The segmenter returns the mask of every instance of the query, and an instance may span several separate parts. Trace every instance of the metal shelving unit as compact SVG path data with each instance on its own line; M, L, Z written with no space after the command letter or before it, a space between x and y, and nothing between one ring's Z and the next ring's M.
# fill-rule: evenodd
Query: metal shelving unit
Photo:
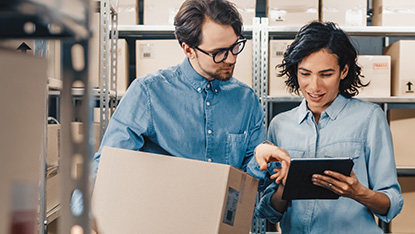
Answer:
M49 96L59 96L58 100L61 118L62 134L62 155L60 161L60 173L62 178L60 182L61 198L61 205L45 213L45 175L40 182L40 216L46 225L61 215L60 233L70 233L74 226L78 226L86 234L90 233L90 209L89 164L92 154L91 136L90 132L92 119L90 109L94 106L90 97L101 98L101 113L108 113L109 98L116 97L116 81L117 45L118 31L114 30L109 34L110 30L109 21L113 29L117 29L117 6L112 5L115 1L103 0L95 3L100 5L99 10L103 13L101 18L103 34L101 39L104 43L101 48L101 68L105 77L100 79L103 86L98 90L72 88L72 84L76 81L82 82L88 88L88 55L89 39L92 33L89 26L90 11L94 8L92 0L63 0L49 1L33 0L29 1L21 0L19 1L2 1L0 5L0 35L1 39L27 38L41 40L60 40L62 57L62 80L52 78L48 79ZM83 124L84 139L80 142L76 142L72 139L71 130L71 123L73 119L79 119ZM75 213L70 207L72 194L75 190L83 194L83 210L79 213ZM77 178L73 176L75 161L82 162L81 172ZM81 105L73 105L73 98L82 99ZM109 81L109 67L111 67L111 87L105 86ZM39 224L39 233L45 233L45 227ZM102 123L106 124L109 116L104 114ZM46 159L42 158L42 165L46 165Z

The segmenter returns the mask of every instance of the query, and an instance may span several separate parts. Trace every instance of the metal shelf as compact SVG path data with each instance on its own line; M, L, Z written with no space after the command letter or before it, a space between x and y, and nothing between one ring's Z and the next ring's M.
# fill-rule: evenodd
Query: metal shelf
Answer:
M60 217L61 213L60 210L61 212L61 205L57 205L57 206L48 211L47 210L46 216L45 225L47 225L49 224L55 220L59 217Z
M136 37L140 39L175 39L174 30L174 25L118 25L119 37L123 38L128 37ZM249 38L252 36L253 26L244 26L243 32L244 36L248 36Z
M397 167L397 172L398 176L415 176L415 166L410 167L398 166Z
M72 96L75 97L83 97L85 90L84 88L72 88ZM95 89L91 89L91 93L90 94L95 98L99 98L101 94L101 93L100 89L94 88ZM61 91L59 90L49 90L48 94L51 95L57 96L61 95ZM108 92L109 97L114 98L116 97L115 92L109 91ZM121 97L119 96L117 96L117 97Z
M375 103L399 104L415 104L415 97L402 97L395 96L391 97L355 97L358 99ZM282 97L268 96L267 99L268 102L300 102L304 99L303 98L302 96L292 96Z
M75 1L64 1L63 5L67 7L62 7L56 3L47 3L43 4L38 0L32 1L18 1L0 9L0 38L35 38L52 39L69 38L86 39L90 37L90 33L86 18L88 13L83 1L79 0ZM76 11L70 10L74 8L79 10Z
M380 37L395 36L402 36L415 37L415 27L403 27L381 26L367 26L363 27L351 26L344 26L340 27L350 36L376 36ZM293 37L297 34L301 27L299 26L291 26L293 27L285 26L268 26L267 28L270 36L277 37Z

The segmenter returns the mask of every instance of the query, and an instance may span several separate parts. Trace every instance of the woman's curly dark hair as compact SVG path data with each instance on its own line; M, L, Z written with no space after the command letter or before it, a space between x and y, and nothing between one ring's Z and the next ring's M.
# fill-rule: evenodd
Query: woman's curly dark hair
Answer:
M315 52L325 49L337 56L340 69L341 72L347 64L349 68L347 76L342 80L340 82L339 93L345 97L349 98L355 96L359 93L358 88L367 86L369 84L363 84L361 80L361 68L357 63L357 51L351 42L347 34L334 23L330 22L320 22L314 21L301 28L292 44L286 50L282 64L278 65L282 70L278 76L282 76L286 75L288 77L285 82L288 87L289 91L294 93L299 94L299 88L297 72L298 64L306 57Z

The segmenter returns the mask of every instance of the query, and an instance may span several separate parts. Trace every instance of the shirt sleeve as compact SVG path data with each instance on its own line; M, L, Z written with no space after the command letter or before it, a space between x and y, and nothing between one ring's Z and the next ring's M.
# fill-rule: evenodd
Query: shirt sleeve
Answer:
M276 223L280 221L283 215L279 212L274 209L271 205L271 198L273 194L274 194L278 187L278 184L274 183L272 183L267 187L263 193L259 202L256 206L254 213L255 217L263 218L268 220L272 223Z
M96 152L94 156L92 172L93 180L94 182L97 171L103 146L107 146L140 151L144 144L144 136L151 134L152 127L151 106L147 88L144 81L140 80L146 78L141 78L133 81L129 88L121 100L111 118L99 148L98 152Z
M272 183L275 182L269 178L275 168L280 168L280 163L278 162L272 162L268 163L268 167L266 171L261 171L258 163L257 162L255 157L252 157L249 162L247 166L247 172L251 175L259 180L258 192L259 191L263 191L268 186ZM272 121L269 127L268 137L268 140L275 144L276 142L271 139L272 137L270 133L273 131L273 126ZM263 140L257 144L257 145L261 143L265 141ZM253 149L254 150L256 146L256 144Z
M401 195L401 189L397 179L397 173L395 164L391 131L384 114L380 107L376 106L373 115L368 117L368 123L366 149L366 159L368 167L368 176L370 189L379 192L385 193L388 197L390 201L390 205L388 213L384 216L378 214L374 214L386 223L390 222L394 217L400 213L403 205L403 199Z
M253 108L252 115L252 120L250 126L250 135L247 149L243 164L241 169L248 172L249 174L248 163L249 165L253 158L255 162L254 151L257 145L261 144L265 139L265 128L263 123L264 119L264 113L257 97L255 94L253 94L254 98L252 98L254 103L255 108Z

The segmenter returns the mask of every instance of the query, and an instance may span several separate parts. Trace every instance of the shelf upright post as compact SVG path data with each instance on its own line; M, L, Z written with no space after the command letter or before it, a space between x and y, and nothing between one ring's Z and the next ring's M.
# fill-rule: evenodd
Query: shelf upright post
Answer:
M260 74L261 90L260 92L261 96L261 102L264 112L265 114L266 112L266 117L264 121L265 127L269 126L268 125L268 99L267 101L268 95L268 59L269 53L268 49L269 43L268 18L261 18L261 53L260 51L261 60L260 65L261 63L261 76Z
M62 176L61 183L61 214L60 233L70 233L75 229L82 229L84 234L90 234L90 225L89 221L90 215L90 194L89 175L92 147L90 135L91 131L92 116L91 112L90 91L88 79L88 39L82 39L78 41L68 40L62 41L63 49L63 83L61 104L62 106L61 124L62 130L62 156L60 159L60 172ZM72 85L74 81L79 81L83 83L85 88L82 97L81 105L74 105L72 102ZM78 119L82 121L83 139L78 140L73 138L72 129L72 123L73 119ZM71 208L72 196L74 193L82 195L82 207L79 209Z
M260 24L260 18L254 16L253 21L252 39L253 41L253 89L260 99L261 97L260 91L261 89L261 70L260 43L261 43L260 36L261 31Z
M109 0L101 0L100 3L100 80L99 84L100 90L100 138L101 140L109 121L109 93L110 91L108 87L109 81L109 67L110 55L109 50L110 28L109 30L110 22L110 7Z
M118 54L118 39L119 35L118 30L118 12L114 11L113 11L111 15L111 52L110 50L111 56L111 77L110 88L111 92L115 93L115 97L110 98L110 105L111 115L112 115L114 111L117 104L118 97L117 88L117 72L118 58L117 60ZM102 140L103 131L106 130L101 128L101 138Z

